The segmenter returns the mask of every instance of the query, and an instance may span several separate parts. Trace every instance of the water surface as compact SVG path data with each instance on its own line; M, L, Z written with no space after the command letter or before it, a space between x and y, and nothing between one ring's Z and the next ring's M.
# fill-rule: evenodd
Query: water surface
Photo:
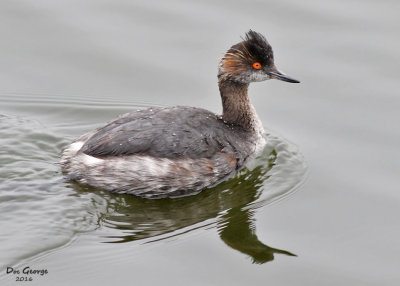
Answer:
M15 285L14 277L5 276L4 266L47 268L50 274L35 279L30 285L107 285L116 281L146 285L164 284L178 285L400 285L398 266L400 230L398 226L400 159L398 149L400 134L396 124L400 122L399 75L398 59L400 50L398 1L252 1L203 1L194 3L182 1L30 1L3 1L0 11L1 54L0 59L0 214L1 285ZM150 201L123 195L117 195L65 182L56 163L60 149L78 136L125 112L149 106L188 105L202 107L220 113L220 102L216 80L216 66L224 51L239 40L249 28L264 33L274 48L277 67L303 82L295 86L275 80L250 86L250 96L268 132L269 144L261 157L236 177L196 196L174 200ZM304 180L305 160L309 168L309 176L303 185L297 185Z

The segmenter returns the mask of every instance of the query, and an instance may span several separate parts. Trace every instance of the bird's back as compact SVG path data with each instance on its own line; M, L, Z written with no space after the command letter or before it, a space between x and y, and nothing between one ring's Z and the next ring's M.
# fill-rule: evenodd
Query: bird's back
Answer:
M209 159L219 152L234 154L241 163L251 150L251 142L248 141L251 134L237 126L227 124L217 115L209 111L199 108L178 106L167 108L152 108L126 114L98 129L83 145L82 152L90 156L101 157L132 155L145 155L160 158L186 158L197 159L202 158Z

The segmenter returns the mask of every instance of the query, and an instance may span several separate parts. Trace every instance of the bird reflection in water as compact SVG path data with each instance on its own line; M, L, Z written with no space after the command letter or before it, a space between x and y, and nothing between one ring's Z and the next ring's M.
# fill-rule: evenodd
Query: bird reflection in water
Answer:
M261 264L273 260L276 253L294 256L291 252L270 247L259 240L255 232L255 223L254 214L257 208L251 204L260 198L265 181L269 179L269 172L276 163L277 153L274 148L266 148L261 156L256 159L257 163L253 169L243 169L232 178L223 182L212 188L193 196L170 199L149 200L129 195L121 195L98 191L90 187L83 187L79 185L73 185L76 190L96 192L106 200L107 207L104 213L99 214L99 219L102 225L109 228L120 230L119 235L107 236L105 242L112 243L121 243L135 241L140 241L144 243L149 243L181 235L192 230L216 225L221 239L230 247L251 257L254 263Z
M253 216L253 211L248 210L244 210L240 207L236 207L229 210L222 218L226 220L226 224L219 226L219 230L220 238L229 246L234 249L246 254L252 258L253 263L262 264L273 260L275 253L283 254L291 256L296 256L296 255L288 251L270 247L259 240L255 232L255 228Z

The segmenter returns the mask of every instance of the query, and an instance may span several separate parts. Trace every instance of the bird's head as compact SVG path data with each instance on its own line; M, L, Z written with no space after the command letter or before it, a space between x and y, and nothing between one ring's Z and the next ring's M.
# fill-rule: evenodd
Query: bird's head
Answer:
M229 80L241 83L247 83L267 80L268 79L277 79L288 82L295 83L299 83L299 81L288 76L278 70L274 63L274 57L272 48L264 36L251 30L245 34L245 37L242 42L234 45L228 50L222 59L219 66L218 77L221 80Z

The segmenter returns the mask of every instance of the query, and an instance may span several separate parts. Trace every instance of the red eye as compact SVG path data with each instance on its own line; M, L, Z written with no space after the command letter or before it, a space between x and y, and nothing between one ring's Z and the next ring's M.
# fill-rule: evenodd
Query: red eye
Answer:
M259 62L255 62L254 64L253 62L253 68L258 69L262 68L261 67L261 64Z

